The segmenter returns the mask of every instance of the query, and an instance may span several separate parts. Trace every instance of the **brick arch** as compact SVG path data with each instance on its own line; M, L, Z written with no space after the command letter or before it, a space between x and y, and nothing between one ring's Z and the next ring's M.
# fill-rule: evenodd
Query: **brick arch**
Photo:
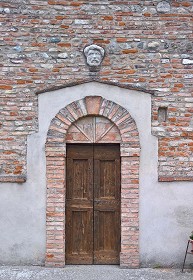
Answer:
M82 118L90 116L100 116L106 118L116 126L120 134L121 175L121 243L120 266L134 268L139 267L139 247L138 243L139 229L139 208L138 204L139 194L139 165L140 147L138 131L135 122L126 109L111 101L98 96L88 96L83 99L74 102L61 109L58 113L52 120L48 131L46 145L46 166L47 188L46 238L46 265L63 267L65 264L65 187L66 141L69 128L75 123Z

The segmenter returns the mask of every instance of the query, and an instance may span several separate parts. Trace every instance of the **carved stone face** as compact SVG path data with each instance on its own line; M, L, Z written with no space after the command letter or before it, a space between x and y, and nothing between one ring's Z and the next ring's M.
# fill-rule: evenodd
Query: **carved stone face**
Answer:
M104 49L101 47L97 45L93 45L95 44L88 46L84 49L84 52L86 59L87 64L92 67L96 67L100 65L103 59L104 55Z
M100 51L99 51L95 49L96 50L92 49L94 50L89 50L87 56L87 64L90 66L98 66L100 65L102 61L102 57Z

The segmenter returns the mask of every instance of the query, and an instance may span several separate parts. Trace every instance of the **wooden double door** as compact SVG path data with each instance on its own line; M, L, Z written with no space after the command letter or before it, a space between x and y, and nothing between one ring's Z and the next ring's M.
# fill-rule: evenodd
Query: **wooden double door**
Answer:
M88 145L70 144L67 147L67 167L66 172L67 182L66 205L66 264L119 264L120 244L120 149L119 145L106 145L92 144Z

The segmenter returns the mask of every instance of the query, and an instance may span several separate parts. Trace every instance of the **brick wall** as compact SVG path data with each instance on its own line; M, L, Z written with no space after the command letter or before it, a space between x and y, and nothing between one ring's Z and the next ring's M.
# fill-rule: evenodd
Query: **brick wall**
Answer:
M193 6L193 1L113 1L109 1L19 0L10 1L2 0L0 10L1 21L0 56L1 75L0 80L0 101L1 107L0 126L1 130L0 135L0 181L23 182L26 178L26 143L27 135L37 131L37 93L55 88L96 80L100 82L110 83L125 87L132 87L152 93L152 133L159 138L159 181L188 180L193 180L192 138L193 134L192 100L193 68L193 22L192 18ZM106 53L100 71L91 74L86 64L82 48L93 43L98 44L104 48ZM159 108L165 108L166 112L165 118L158 116Z

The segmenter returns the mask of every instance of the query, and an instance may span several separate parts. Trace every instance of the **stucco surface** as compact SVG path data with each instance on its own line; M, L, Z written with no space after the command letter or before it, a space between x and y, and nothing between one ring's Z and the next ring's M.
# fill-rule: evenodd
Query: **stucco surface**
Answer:
M1 183L0 186L0 238L1 242L0 251L0 263L5 264L40 264L44 263L45 253L45 238L46 234L45 219L46 206L45 147L46 136L50 122L60 109L74 101L90 95L97 95L113 101L127 109L136 122L139 132L141 148L140 169L140 258L142 266L153 265L157 264L170 266L182 263L187 238L192 228L193 221L192 216L193 208L192 204L193 190L192 183L186 182L158 183L157 164L157 138L151 134L151 94L120 88L115 86L105 85L93 82L46 93L39 95L39 132L28 137L27 167L27 182L22 184L10 183Z

